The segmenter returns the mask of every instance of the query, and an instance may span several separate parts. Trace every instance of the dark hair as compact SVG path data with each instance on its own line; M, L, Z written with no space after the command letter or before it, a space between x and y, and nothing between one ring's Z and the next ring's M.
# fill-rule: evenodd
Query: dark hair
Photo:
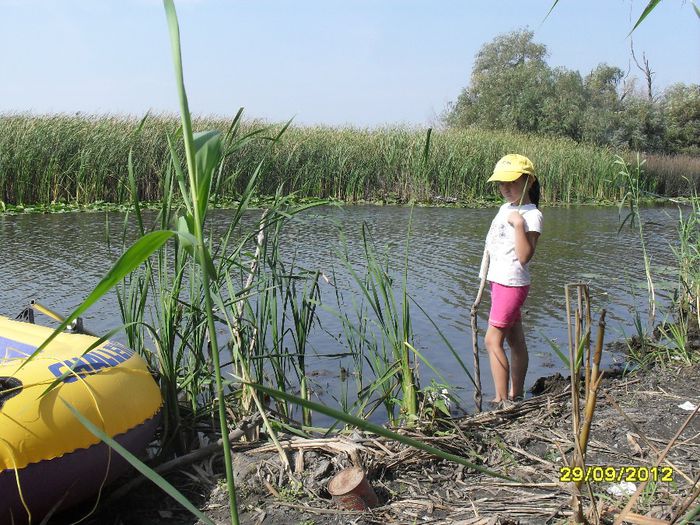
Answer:
M540 184L538 179L535 179L530 188L528 192L529 198L532 203L538 208L540 199Z

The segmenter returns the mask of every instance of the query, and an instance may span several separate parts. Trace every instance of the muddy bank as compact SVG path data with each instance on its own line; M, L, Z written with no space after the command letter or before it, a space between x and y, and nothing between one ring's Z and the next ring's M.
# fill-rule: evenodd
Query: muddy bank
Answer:
M296 524L399 524L558 523L570 517L573 483L559 481L574 452L571 428L571 405L568 379L553 376L539 395L508 408L442 422L404 432L502 474L513 481L491 477L391 441L357 432L345 437L311 440L289 438L283 443L294 473L286 473L274 448L267 444L235 444L236 476L241 523L277 525ZM647 485L634 510L637 514L668 520L679 514L683 503L688 503L700 471L700 415L687 408L700 405L700 370L697 366L656 367L624 376L608 374L600 391L587 454L587 465L612 468L626 478L643 477L645 472L660 479ZM153 485L147 482L119 499L102 506L85 524L194 524L198 521ZM216 523L229 523L228 504L219 457L211 457L166 476ZM330 498L326 485L335 473L352 465L362 465L379 500L379 506L366 512L340 511ZM612 523L612 516L627 503L629 495L615 495L610 491L621 484L598 481L590 484L602 523ZM84 507L50 523L68 523L88 512ZM651 470L670 442L671 447L658 470ZM591 496L584 484L583 501L587 504ZM592 470L592 477L603 477L603 470Z

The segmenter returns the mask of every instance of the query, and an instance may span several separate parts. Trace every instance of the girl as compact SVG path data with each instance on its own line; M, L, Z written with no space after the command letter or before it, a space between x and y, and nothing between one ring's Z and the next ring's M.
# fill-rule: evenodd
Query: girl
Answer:
M492 403L507 404L508 400L523 400L524 383L528 365L528 356L522 324L520 309L527 296L530 283L528 263L534 254L537 241L542 230L542 213L538 210L540 187L534 172L534 166L528 158L517 154L509 154L499 160L489 181L497 181L502 195L507 201L499 210L490 227L486 240L486 247L490 260L487 276L491 289L491 308L485 340L495 387L495 397ZM508 342L511 352L511 364L504 351L504 341Z

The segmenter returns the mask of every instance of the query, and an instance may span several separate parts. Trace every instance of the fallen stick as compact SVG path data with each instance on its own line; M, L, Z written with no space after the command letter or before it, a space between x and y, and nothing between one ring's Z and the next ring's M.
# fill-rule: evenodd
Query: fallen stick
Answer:
M366 447L352 441L340 437L336 438L319 438L315 439L297 438L279 441L279 445L283 448L289 448L302 450L305 449L320 449L335 453L346 453L350 455L359 451L366 451ZM276 445L272 444L267 444L249 451L252 453L265 453L276 449Z

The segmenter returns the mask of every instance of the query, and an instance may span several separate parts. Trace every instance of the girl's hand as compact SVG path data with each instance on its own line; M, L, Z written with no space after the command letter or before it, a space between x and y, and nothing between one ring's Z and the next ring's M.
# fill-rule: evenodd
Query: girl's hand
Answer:
M517 211L512 211L509 215L507 220L509 224L513 226L514 227L523 226L525 223L523 216Z
M519 262L523 265L528 263L534 254L539 232L533 231L526 232L525 221L522 215L517 211L513 211L508 217L508 223L514 227L515 231L515 252Z

